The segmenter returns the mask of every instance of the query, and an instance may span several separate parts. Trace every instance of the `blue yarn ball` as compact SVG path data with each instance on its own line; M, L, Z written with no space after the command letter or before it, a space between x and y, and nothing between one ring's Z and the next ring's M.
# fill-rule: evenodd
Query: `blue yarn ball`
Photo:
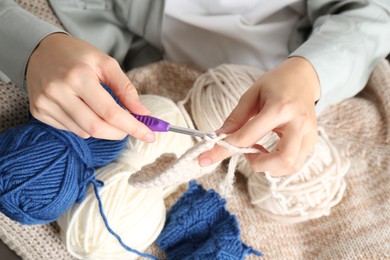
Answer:
M32 118L28 124L10 129L0 134L0 211L10 218L23 224L39 224L51 222L55 220L76 202L80 202L85 198L87 188L91 182L98 186L103 184L94 177L95 168L106 165L119 156L126 144L128 137L122 140L115 141L91 138L84 139L68 131L59 130ZM103 88L110 93L115 100L120 104L107 85L102 84Z
M56 129L33 118L28 124L10 129L0 134L0 211L10 218L23 224L39 224L51 222L55 220L75 203L84 199L88 185L92 182L96 182L94 174L96 168L107 164L119 156L127 141L127 137L123 140L116 141L90 138L84 139L70 132Z

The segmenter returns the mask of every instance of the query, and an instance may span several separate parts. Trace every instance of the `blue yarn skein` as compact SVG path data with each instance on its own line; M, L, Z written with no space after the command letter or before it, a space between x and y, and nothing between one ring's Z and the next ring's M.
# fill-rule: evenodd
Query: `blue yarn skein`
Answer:
M117 157L124 147L127 141L127 137L123 140L115 141L91 138L84 139L70 132L56 129L33 118L28 124L9 129L0 134L0 211L10 218L23 224L39 224L51 222L55 220L75 203L82 201L85 196L87 188L91 182L95 181L94 176L95 168L108 164Z
M10 129L0 134L0 211L10 218L23 224L39 224L51 222L55 220L75 203L83 200L88 186L94 178L94 169L107 164L117 157L126 144L126 139L118 141L112 141L90 138L85 140L70 132L59 130L40 122L33 118L28 124Z

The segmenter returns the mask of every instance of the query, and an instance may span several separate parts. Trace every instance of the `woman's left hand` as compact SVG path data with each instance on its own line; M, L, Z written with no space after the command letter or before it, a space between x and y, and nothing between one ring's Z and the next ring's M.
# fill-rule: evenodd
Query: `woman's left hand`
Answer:
M320 97L320 84L316 73L313 67L306 59L299 57L293 57L286 60L274 69L266 73L256 81L252 87L241 97L238 104L228 117L217 133L231 134L224 140L237 147L254 147L263 152L256 154L247 154L246 158L255 172L269 172L274 176L288 175L300 170L313 147L318 136L315 103ZM204 166L218 162L230 156L231 152L216 144L211 150L199 155L199 165ZM256 143L271 131L275 132L280 138L275 150L269 152Z

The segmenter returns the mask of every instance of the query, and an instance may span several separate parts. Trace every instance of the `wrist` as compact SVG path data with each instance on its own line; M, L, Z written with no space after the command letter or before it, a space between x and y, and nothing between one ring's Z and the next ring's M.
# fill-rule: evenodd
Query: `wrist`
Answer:
M67 34L62 32L55 32L44 37L36 47L33 52L33 53L41 48L44 48L53 44L57 41L61 41L65 38L70 37L72 37Z
M314 102L316 102L320 99L321 91L320 83L318 75L315 69L311 63L305 58L300 56L294 56L285 61L289 63L293 66L295 72L298 73L298 76L302 77L309 86L312 91Z
M25 79L27 80L29 70L34 63L34 62L40 55L40 50L44 49L48 46L54 46L55 42L55 41L63 39L63 37L71 37L67 34L62 32L56 32L48 35L41 39L41 40L32 52L27 62L27 64L25 72Z

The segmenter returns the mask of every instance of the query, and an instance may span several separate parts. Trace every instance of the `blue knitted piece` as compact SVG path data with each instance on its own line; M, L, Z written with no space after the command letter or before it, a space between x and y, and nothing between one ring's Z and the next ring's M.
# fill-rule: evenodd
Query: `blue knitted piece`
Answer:
M236 216L230 214L225 208L226 201L220 197L220 195L213 190L206 191L194 181L189 183L189 188L170 210L167 214L167 218L165 226L157 241L158 246L165 251L168 259L244 259L246 255L253 254L261 256L261 252L257 251L246 245L240 239L240 232Z

